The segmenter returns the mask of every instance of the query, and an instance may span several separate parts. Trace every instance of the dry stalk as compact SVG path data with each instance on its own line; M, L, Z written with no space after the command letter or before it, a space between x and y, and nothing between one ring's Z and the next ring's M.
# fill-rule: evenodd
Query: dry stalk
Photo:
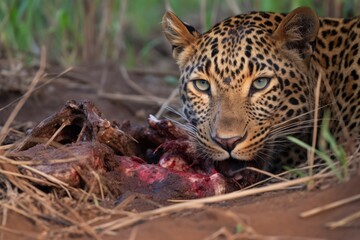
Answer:
M69 206L60 202L59 203L63 208L67 210L67 211L71 216L73 220L73 224L77 226L80 230L81 229L90 236L96 239L101 239L99 235L97 234L95 229L90 226L80 215L76 210Z
M334 93L328 81L323 81L325 87L330 97L330 98L334 104L332 104L333 109L341 127L342 133L344 137L344 139L348 140L348 148L350 149L344 149L347 150L351 150L346 153L353 152L355 149L354 141L351 141L352 139L349 132L349 129L347 128L343 118L344 115L339 107L336 103L336 98L334 95Z
M242 169L241 170L241 171L245 170L249 170L260 173L264 175L273 178L271 179L276 179L282 181L289 181L288 179L281 177L280 178L280 174L277 175L254 167L246 167Z
M121 202L116 208L117 209L124 209L125 207L136 199L136 195L134 194L129 195L126 199L125 199L122 201Z
M55 80L61 77L66 74L72 70L73 70L73 67L70 67L66 69L65 70L54 77L43 83L38 85L37 88L36 86L32 92L34 92L43 87L49 84ZM24 95L18 98L17 98L6 105L4 107L0 108L0 111L2 111L7 108L14 104L14 103L19 101L26 97L26 94L24 94Z
M130 235L128 239L129 240L136 240L137 235L139 227L138 229L138 227L134 227L134 229L133 227L130 233Z
M94 177L95 181L88 182L87 185L90 185L89 189L78 199L78 206L88 201L88 199L92 198L96 201L98 200L97 197L94 196L95 188L98 188L100 193L100 197L103 201L105 198L104 188L105 190L106 188L107 187L103 185L100 177L98 173L92 169L89 168L85 171L89 171L92 176ZM81 172L78 171L78 172L81 176Z
M67 120L62 123L62 124L51 137L45 144L46 147L50 145L50 143L54 142L53 141L64 128L70 124L70 122L71 121Z
M303 166L305 167L301 167L294 169L288 170L270 177L255 183L249 186L244 188L243 190L245 190L256 187L257 186L264 184L264 183L272 181L275 177L275 179L281 177L282 179L286 179L280 176L283 176L289 174L292 172L298 171L301 170L305 170L309 169L309 166ZM326 164L317 164L313 166L315 167L326 166Z
M126 12L128 1L126 0L122 0L121 2L119 16L119 27L120 25L119 31L116 38L116 46L119 58L120 59L122 59L122 54L123 56L125 46L124 39L124 32L126 16Z
M148 92L149 91L144 90L144 87L142 87L135 83L130 77L128 73L128 72L124 66L120 65L119 70L124 80L128 85L130 87L137 92L142 95L149 96L154 96Z
M36 86L45 72L46 62L46 50L43 46L41 53L40 66L28 89L24 95L24 96L18 103L15 107L14 109L5 123L3 127L0 131L0 145L2 144L4 140L8 133L11 124L14 120L21 109L24 105L28 98L30 97L34 90Z
M148 105L152 105L156 104L160 106L161 106L164 101L166 101L166 99L157 97L155 96L146 96L136 95L126 94L116 93L118 94L110 93L99 93L99 97L100 97L112 100L123 101L127 101L139 103Z
M355 165L355 169L358 168L357 171L358 169L358 175L360 175L360 153L359 155L360 151L360 143L359 145L353 154L349 157L348 162L349 166L350 166L352 161L357 162L356 167Z
M17 165L21 166L26 165L32 166L33 165L47 164L52 165L50 164L68 163L76 161L80 161L84 159L86 159L86 157L71 157L64 159L53 159L44 161L40 160L23 161L19 160L20 161L10 159L4 156L1 156L0 154L0 162L2 161L13 165ZM13 155L9 154L6 156L10 157Z
M69 187L69 185L67 183L63 182L60 180L50 175L38 170L37 169L30 166L28 166L24 165L23 168L28 170L39 175L39 176L43 177L49 181L51 183L53 183L59 186L65 190L68 194L70 197L70 193L68 191L67 187Z
M106 48L104 52L107 53L106 49L107 49L108 44L104 44L106 37L107 27L110 26L111 16L112 18L112 12L111 10L113 6L111 6L115 3L111 1L102 1L101 4L101 21L99 29L99 33L97 41L97 49L99 49L102 47Z
M39 190L34 186L27 181L24 181L24 175L20 174L16 166L13 165L6 162L0 162L0 167L1 165L0 172L1 172L5 175L6 179L18 188L25 192L30 193L36 192L38 194L42 196L45 196L45 194Z
M12 205L10 205L6 203L2 203L2 207L12 211L27 218L32 220L35 223L40 226L40 221L34 213L29 213L25 211L21 210L17 207Z
M221 227L221 228L205 238L203 239L206 240L216 240L222 238L220 237L225 237L226 240L235 240L236 238L234 234L225 227Z
M1 226L6 226L7 222L8 214L8 210L5 206L2 210L3 210L2 213L2 219ZM1 231L0 238L2 240L4 239L3 233Z
M84 37L83 56L83 60L87 61L91 61L91 60L96 58L97 54L96 42L95 35L95 17L96 3L92 1L88 1L84 0L82 5L83 15L84 19L83 20L83 31Z
M9 145L4 145L0 146L0 151L5 151L10 149L15 146L13 145L15 144L7 144Z
M315 90L315 102L314 121L313 130L312 143L311 150L309 156L308 162L309 168L309 176L312 176L313 174L313 168L315 156L315 149L317 141L318 120L320 92L321 82L321 73L319 73ZM309 182L309 183L307 186L308 190L312 190L314 187L314 186L313 182Z
M306 218L307 217L313 216L317 214L321 213L328 210L334 209L334 208L342 206L346 204L351 203L355 201L360 200L360 194L357 194L357 195L343 199L327 204L310 210L303 212L300 215L300 217Z
M330 228L330 229L334 229L336 228L346 226L344 225L348 224L348 223L360 218L360 211L353 213L348 216L337 221L327 223L326 226Z
M0 169L0 173L1 173L5 175L9 178L11 177L15 177L29 180L35 183L47 185L52 186L58 186L58 185L51 183L50 183L47 181L42 180L34 177L23 175L23 174L10 171ZM20 181L22 180L17 179Z
M103 90L106 82L108 78L108 70L106 67L106 69L102 71L100 81L99 89L97 93L98 93L98 95L102 94L104 92Z
M41 211L47 210L51 216L39 213L35 214L32 212L34 211L28 210L32 214L37 216L43 219L53 219L57 221L55 222L61 222L63 225L65 221L65 223L70 226L73 225L77 226L79 223L77 220L70 216L66 215L62 213L58 210L55 208L65 209L64 204L62 204L54 199L49 199L45 197L41 197L35 194L30 194L31 199L35 200L35 202L40 204L40 205L45 209Z
M235 0L226 0L229 10L231 10L232 14L235 15L241 14L241 12L240 8L238 4Z
M206 30L206 10L207 0L200 0L200 8L199 13L201 24L201 28L202 32L205 32Z
M82 192L81 196L77 200L77 206L76 206L77 208L86 202L90 199L93 198L92 192L94 187L94 184L92 184L90 188L86 191L82 191Z
M301 237L285 236L267 236L260 234L254 230L254 229L249 226L245 226L245 228L244 232L240 233L235 233L235 234L230 231L225 227L223 227L204 239L205 240L215 240L222 239L225 237L226 240L239 240L243 239L260 240L324 240L326 239L314 238Z
M179 208L178 204L168 206L149 211L144 212L136 214L133 215L133 216L121 218L116 220L95 226L96 230L103 230L103 234L107 234L108 231L112 231L120 229L124 227L130 226L140 221L148 219L154 219L152 218L163 216L167 214L188 209L194 209L203 207L203 204L193 203L195 204L188 204Z
M156 113L155 117L159 119L162 115L165 110L178 94L178 88L175 88L161 106L157 113Z

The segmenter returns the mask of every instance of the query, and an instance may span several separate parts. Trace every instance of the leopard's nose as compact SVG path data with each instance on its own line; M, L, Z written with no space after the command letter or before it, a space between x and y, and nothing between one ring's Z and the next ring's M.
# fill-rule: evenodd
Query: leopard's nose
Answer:
M239 136L227 138L222 138L217 135L216 135L213 137L212 138L214 142L215 142L224 149L228 151L230 153L236 146L238 144L244 141L247 137L247 131L243 136Z

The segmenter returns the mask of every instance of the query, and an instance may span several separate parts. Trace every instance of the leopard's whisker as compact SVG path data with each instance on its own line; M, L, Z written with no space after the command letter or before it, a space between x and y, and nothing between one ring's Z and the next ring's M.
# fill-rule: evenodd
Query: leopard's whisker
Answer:
M274 125L274 127L281 125L287 124L287 123L303 117L307 115L313 114L314 112L327 107L335 103L329 103L331 104L327 104L316 109L311 110L307 112L300 114L287 120L286 120Z

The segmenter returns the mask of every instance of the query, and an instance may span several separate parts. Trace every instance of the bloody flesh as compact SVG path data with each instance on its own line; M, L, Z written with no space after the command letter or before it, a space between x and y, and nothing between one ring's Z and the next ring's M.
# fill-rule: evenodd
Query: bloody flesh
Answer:
M34 161L33 167L47 174L51 175L72 186L79 187L94 183L94 175L90 173L95 170L102 178L112 192L117 193L128 191L143 193L159 199L178 198L195 198L216 195L235 190L259 180L259 175L245 171L242 175L241 180L237 181L230 177L225 177L217 171L224 169L230 169L226 161L217 164L217 169L211 160L201 158L197 153L197 147L185 131L167 120L159 120L151 116L146 126L132 126L127 120L121 124L109 121L102 117L100 112L91 102L85 101L80 102L69 101L61 110L41 122L29 135L17 149L8 155L14 159ZM43 178L38 174L20 167L20 171L24 174L39 178ZM73 158L73 161L65 163L59 160ZM53 161L56 158L59 162Z

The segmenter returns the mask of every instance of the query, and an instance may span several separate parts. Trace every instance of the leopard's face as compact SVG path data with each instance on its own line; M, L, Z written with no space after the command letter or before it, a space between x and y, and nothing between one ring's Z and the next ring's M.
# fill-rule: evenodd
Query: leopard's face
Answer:
M302 113L309 112L308 96L309 92L308 79L308 54L311 50L310 43L313 39L318 26L308 24L309 32L304 41L297 35L294 43L291 34L286 32L288 27L293 23L283 15L277 14L253 13L231 17L216 25L209 31L200 35L195 29L183 23L169 12L164 19L164 30L173 46L173 52L181 70L180 85L180 93L184 108L184 114L189 122L194 126L194 133L201 149L214 160L235 159L245 161L267 158L282 134L293 130L283 127L285 122L291 124L301 120Z

